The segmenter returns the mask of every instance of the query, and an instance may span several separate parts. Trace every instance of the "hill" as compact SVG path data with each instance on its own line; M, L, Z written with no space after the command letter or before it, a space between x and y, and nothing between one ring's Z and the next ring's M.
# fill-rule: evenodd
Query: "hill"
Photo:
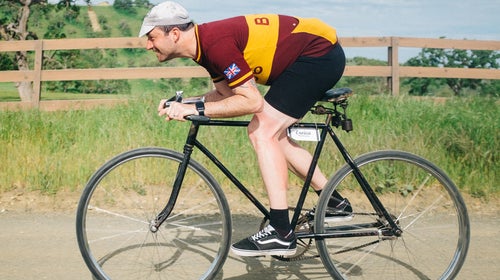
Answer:
M146 8L135 8L134 12L126 13L118 11L113 6L107 5L90 6L90 13L96 15L96 19L101 27L101 31L93 31L91 21L89 17L89 6L79 6L79 16L75 19L66 19L65 26L61 29L67 38L88 38L111 37L120 37L135 36L138 34L142 20L148 9ZM46 20L38 14L42 12L34 8L28 23L30 31L35 32L40 39L47 38L46 34L53 24L52 20ZM60 14L64 12L51 10L50 13L54 13L54 16L49 15L48 18L56 18L58 12Z

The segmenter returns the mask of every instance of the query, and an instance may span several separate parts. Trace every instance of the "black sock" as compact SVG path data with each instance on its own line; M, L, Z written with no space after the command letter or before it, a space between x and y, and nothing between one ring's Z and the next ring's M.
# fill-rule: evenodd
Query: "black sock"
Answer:
M287 236L290 232L291 231L291 227L289 219L289 213L288 209L280 210L282 209L271 209L270 212L270 225L283 237Z

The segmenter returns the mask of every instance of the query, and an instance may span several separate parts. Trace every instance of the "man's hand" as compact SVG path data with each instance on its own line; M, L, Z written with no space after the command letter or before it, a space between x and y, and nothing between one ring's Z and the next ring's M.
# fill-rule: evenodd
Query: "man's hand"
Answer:
M185 121L185 117L189 115L197 115L198 113L196 109L194 104L184 104L177 102L169 102L169 106L165 108L165 104L168 99L162 99L159 104L158 109L159 116L165 116L166 121L174 120Z

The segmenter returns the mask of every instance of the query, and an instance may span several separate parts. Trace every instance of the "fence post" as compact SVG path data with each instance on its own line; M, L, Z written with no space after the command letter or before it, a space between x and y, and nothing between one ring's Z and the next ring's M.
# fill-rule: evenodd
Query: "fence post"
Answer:
M399 37L391 37L391 44L388 48L388 63L391 68L391 77L388 78L388 85L392 95L396 96L399 95L400 86L399 65L399 61L398 57L399 53Z
M41 78L43 59L43 40L37 40L35 44L35 54L34 69L33 92L35 96L33 96L32 100L32 104L33 108L39 108L40 106L41 94Z

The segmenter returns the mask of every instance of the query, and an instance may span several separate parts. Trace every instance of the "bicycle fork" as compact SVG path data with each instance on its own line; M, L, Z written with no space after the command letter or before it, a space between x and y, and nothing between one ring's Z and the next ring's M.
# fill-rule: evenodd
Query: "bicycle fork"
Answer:
M157 217L150 222L150 231L154 233L157 232L160 227L166 220L172 211L174 207L178 197L185 174L192 154L195 140L199 130L199 124L197 121L193 121L190 128L189 132L183 152L184 157L183 158L179 165L174 183L170 197L167 204L163 210L157 215Z

